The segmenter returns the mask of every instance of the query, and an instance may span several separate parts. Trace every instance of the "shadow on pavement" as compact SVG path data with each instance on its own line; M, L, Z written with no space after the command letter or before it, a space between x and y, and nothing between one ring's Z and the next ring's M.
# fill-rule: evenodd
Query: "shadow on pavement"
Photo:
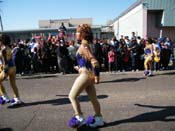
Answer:
M16 107L17 108L25 107L30 106L40 105L45 104L51 104L56 106L59 105L70 104L69 98L57 98L59 99L54 99L50 100L40 101L28 103L25 103L20 106ZM77 98L81 101L79 102L85 102L89 101L89 100L88 96L82 95ZM107 95L98 95L97 98L100 99L104 99L108 97ZM67 95L59 95L65 97L67 96L68 97ZM57 96L59 96L58 94Z
M147 105L135 104L136 106L143 107L151 108L156 109L162 109L158 111L148 112L144 113L130 118L116 121L107 123L104 127L116 126L117 125L127 123L145 122L161 121L166 122L175 122L175 106L157 106Z
M168 72L160 74L155 74L159 76L160 75L175 75L175 72Z
M99 82L102 83L107 83L120 82L134 82L138 81L142 79L147 79L144 77L140 78L124 78L115 80L103 81Z
M101 131L97 128L91 128L87 126L83 125L85 126L81 126L81 127L76 130L78 131Z
M53 78L58 76L54 75L40 75L38 76L27 76L17 78L19 79L38 79L49 78Z
M1 129L0 127L0 131L14 131L10 128L3 128Z

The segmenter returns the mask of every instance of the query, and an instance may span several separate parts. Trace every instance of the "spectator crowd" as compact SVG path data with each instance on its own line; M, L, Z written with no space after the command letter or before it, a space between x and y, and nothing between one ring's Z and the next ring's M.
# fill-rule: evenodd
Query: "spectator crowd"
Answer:
M81 42L71 40L66 42L66 35L64 38L60 38L59 35L53 35L49 33L46 37L42 33L39 35L32 35L32 37L26 40L20 39L12 44L13 48L13 58L14 58L17 70L17 74L24 75L24 74L39 73L41 72L46 73L61 73L65 74L70 73L75 73L74 67L76 64L76 52ZM126 36L121 36L121 38L117 40L115 36L111 39L94 39L90 47L94 55L100 64L100 70L109 72L118 71L135 71L144 70L144 59L145 51L144 53L145 43L145 39L135 36L135 32L132 32L132 37L130 38ZM168 65L170 61L170 59L174 60L173 50L175 47L175 42L171 41L172 40L168 37L163 38L151 38L154 49L154 58L155 56L153 70L164 70L168 69Z

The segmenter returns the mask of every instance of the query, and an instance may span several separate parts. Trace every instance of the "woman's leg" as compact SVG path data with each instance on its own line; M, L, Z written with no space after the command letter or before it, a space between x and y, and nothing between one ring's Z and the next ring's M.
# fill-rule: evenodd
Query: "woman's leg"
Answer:
M0 83L0 96L5 96L7 94L4 87L2 83Z
M100 126L103 126L104 124L103 117L102 117L100 104L98 100L96 95L96 91L93 83L91 81L91 85L89 85L86 89L87 94L88 94L92 104L95 112L94 121L90 123L88 123L89 126L93 128Z
M5 96L7 94L4 87L2 83L4 79L5 75L5 74L2 70L0 73L0 96Z
M146 57L144 62L144 66L145 70L148 70L149 69L148 65L149 59L149 57Z
M9 98L5 89L2 83L5 78L5 74L2 70L0 73L0 96L1 100L0 104L4 104L10 102Z
M71 89L69 94L69 98L73 107L75 114L76 115L82 115L82 113L80 105L78 98L77 98L82 91L89 85L89 78L88 74L84 73L81 73L79 77L78 76L74 83Z
M95 112L95 116L102 116L101 111L100 105L96 95L96 91L93 83L91 81L91 85L86 88L86 91L93 106Z
M19 98L19 94L18 89L16 85L16 67L12 67L11 69L10 67L8 74L9 72L9 76L10 84L14 94L14 98Z
M152 70L152 61L149 61L148 64L148 69L151 70Z

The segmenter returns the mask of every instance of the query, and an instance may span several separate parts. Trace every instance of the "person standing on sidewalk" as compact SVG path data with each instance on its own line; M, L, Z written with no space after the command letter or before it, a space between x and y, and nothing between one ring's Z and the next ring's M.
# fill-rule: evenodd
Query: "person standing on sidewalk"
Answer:
M76 54L78 66L75 67L75 68L79 73L80 74L75 81L71 89L69 94L69 98L73 107L75 113L73 117L69 120L69 126L72 127L76 128L86 123L89 126L93 128L104 125L104 123L103 119L99 102L96 95L96 91L94 85L94 79L93 70L95 70L95 74L99 74L99 64L95 57L93 56L89 46L89 44L91 44L93 40L93 35L91 29L91 28L88 24L85 24L78 26L77 30L76 35L77 40L81 40L81 44ZM95 113L94 117L90 116L88 117L87 122L85 119L81 110L80 104L78 98L78 97L83 90L85 90L87 93L93 106ZM93 120L93 121L90 120L94 119Z
M2 34L0 37L0 45L1 51L0 49L0 54L2 69L0 73L0 104L4 104L8 102L11 102L10 108L11 107L17 106L23 103L20 99L20 98L17 86L16 85L16 68L13 59L13 55L11 47L11 41L9 36ZM9 78L10 84L12 88L14 95L13 99L11 100L9 100L8 96L2 83L8 76Z

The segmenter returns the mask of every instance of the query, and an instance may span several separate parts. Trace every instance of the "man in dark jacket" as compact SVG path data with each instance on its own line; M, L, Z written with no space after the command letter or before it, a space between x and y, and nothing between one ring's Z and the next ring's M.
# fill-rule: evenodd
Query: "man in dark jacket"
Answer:
M101 69L102 59L103 53L102 52L102 48L100 44L100 41L97 39L95 39L94 42L94 52L93 53L96 58L98 60L100 67L100 71Z

